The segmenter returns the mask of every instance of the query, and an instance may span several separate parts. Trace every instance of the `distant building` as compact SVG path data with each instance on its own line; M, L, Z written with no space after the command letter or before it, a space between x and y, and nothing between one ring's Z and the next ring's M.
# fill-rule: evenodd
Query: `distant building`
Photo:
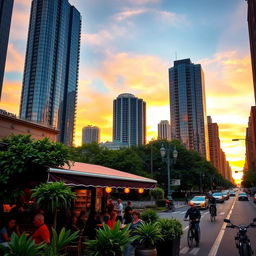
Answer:
M117 141L112 141L114 142L109 142L101 143L100 146L103 147L104 147L110 150L119 150L124 148L128 148L129 147L128 143L124 143Z
M100 141L100 130L99 128L95 126L89 126L91 125L84 127L82 130L82 144L89 143L89 144L94 142L99 143Z
M8 45L9 38L9 34L11 22L12 13L13 9L13 4L14 0L0 0L0 100L2 91L4 74L6 58Z
M119 95L113 102L113 141L118 141L122 143L127 143L129 147L132 146L136 146L141 145L146 143L146 104L143 100L138 98L133 95L128 93L124 93Z
M171 127L168 120L161 120L159 124L158 125L158 139L165 140L169 140L170 142L171 138Z
M169 69L169 78L170 100L171 126L171 135L172 139L178 139L185 145L187 149L196 151L207 159L210 159L208 139L208 130L206 112L205 87L203 71L200 64L193 64L190 59L179 60L174 61L174 66Z
M248 21L249 35L251 54L252 71L253 77L254 89L255 101L256 103L256 1L254 0L246 0L248 3L248 15L247 17Z
M7 136L14 134L16 135L20 134L25 135L31 135L32 138L38 140L48 137L52 142L57 142L57 137L59 133L60 132L56 129L50 127L26 120L21 119L16 117L16 115L8 112L4 110L0 109L0 139Z
M31 10L24 72L22 94L20 108L20 117L35 122L45 125L54 127L61 130L57 140L71 147L73 143L76 110L80 44L81 18L80 14L75 7L70 5L68 0L33 0Z
M209 142L210 156L210 160L215 167L220 173L221 171L221 161L220 157L221 149L219 135L219 130L218 125L217 123L213 123L212 120L211 116L209 116L207 117L208 125L208 132Z

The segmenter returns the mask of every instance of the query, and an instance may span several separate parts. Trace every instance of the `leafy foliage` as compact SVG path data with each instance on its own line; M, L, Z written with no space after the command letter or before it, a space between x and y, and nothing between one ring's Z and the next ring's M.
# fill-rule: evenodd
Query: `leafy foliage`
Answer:
M2 141L8 145L6 151L0 151L0 183L1 191L0 197L4 198L5 201L14 202L21 194L23 189L28 186L29 181L39 181L46 180L47 176L47 166L55 167L62 166L66 163L68 165L69 150L66 146L60 143L53 143L47 138L40 140L35 140L31 139L30 135L12 135L2 139Z
M150 194L154 199L155 200L163 199L164 197L164 190L162 188L156 187L156 188L150 191Z
M1 248L4 252L4 256L32 256L43 255L42 253L42 249L44 249L46 245L45 244L35 245L34 241L31 237L27 238L25 234L23 234L19 237L16 233L13 233L11 236L11 241L9 242L7 247L1 247Z
M243 181L242 185L247 188L255 187L256 185L256 170L249 170L245 172L243 177Z
M87 242L86 243L87 246L89 251L89 255L94 256L121 256L124 250L128 243L134 240L134 238L130 237L129 225L127 225L124 229L120 230L120 222L118 221L114 226L113 230L108 227L107 225L103 224L103 228L97 231L96 240L91 240Z
M141 215L141 219L146 223L155 223L159 218L159 217L155 211L150 209L148 209L144 211Z
M136 231L136 235L135 237L136 239L139 243L141 247L146 248L154 248L157 242L161 240L162 238L161 231L159 227L157 222L153 223L144 223L139 226Z
M173 239L177 238L181 237L183 233L182 226L182 224L176 219L172 218L170 219L161 219L157 222L159 227L161 231L162 237L164 241L175 240Z
M70 233L72 232L69 230L66 231L63 227L58 235L55 229L52 229L52 236L50 244L44 247L44 255L51 256L60 256L64 255L63 252L64 248L69 244L78 238L78 231L74 233Z

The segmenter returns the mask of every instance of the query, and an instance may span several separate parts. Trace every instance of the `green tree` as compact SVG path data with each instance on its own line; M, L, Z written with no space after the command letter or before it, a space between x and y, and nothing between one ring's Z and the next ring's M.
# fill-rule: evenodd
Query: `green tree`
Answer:
M11 203L16 201L18 197L22 194L23 189L29 186L31 182L38 183L47 179L47 166L56 167L63 166L64 164L68 164L69 154L69 149L61 143L56 143L52 142L47 138L40 140L31 139L30 135L12 135L2 139L2 141L8 145L6 151L0 151L0 198L3 200Z
M43 183L34 189L33 188L33 192L32 196L36 199L36 203L43 209L45 209L52 213L54 218L53 222L53 226L56 230L57 218L57 211L63 209L69 209L71 206L71 202L75 197L75 193L71 191L71 188L67 186L62 182L54 182L52 183Z

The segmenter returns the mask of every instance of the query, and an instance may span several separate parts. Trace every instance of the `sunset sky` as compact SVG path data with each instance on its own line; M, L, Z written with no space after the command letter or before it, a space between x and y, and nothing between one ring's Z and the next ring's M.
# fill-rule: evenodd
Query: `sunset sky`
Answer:
M147 139L157 138L157 123L164 119L170 119L169 114L168 68L172 66L174 59L191 58L192 62L202 64L205 75L207 102L207 115L211 115L214 122L219 124L221 143L233 170L242 170L245 156L244 141L238 142L232 142L232 138L244 138L249 114L250 106L254 104L247 22L247 3L243 0L111 0L70 0L71 4L75 5L82 15L82 29L78 101L75 143L81 145L81 128L89 124L100 126L101 130L101 141L112 140L112 107L113 101L120 93L129 92L146 101L147 105ZM0 104L0 108L18 114L22 84L24 62L31 0L15 0L10 36L2 100Z

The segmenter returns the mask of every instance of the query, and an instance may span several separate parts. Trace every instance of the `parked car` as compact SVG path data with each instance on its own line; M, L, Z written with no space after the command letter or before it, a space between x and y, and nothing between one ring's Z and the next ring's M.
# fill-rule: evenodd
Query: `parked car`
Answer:
M222 192L216 192L212 194L214 195L213 196L216 200L216 202L223 203L224 203L224 199L225 200L224 196Z
M253 198L253 202L256 203L256 194L254 194Z
M249 201L247 194L245 192L241 192L240 194L239 192L238 199L240 201Z
M230 193L230 197L235 197L235 191L234 190L230 190L229 193Z
M203 196L199 195L201 196L195 196L189 201L189 205L191 205L192 203L196 206L195 207L207 209L209 206L209 201L207 197L202 195Z
M226 200L228 200L230 198L230 194L228 190L223 190L222 192L225 199Z

